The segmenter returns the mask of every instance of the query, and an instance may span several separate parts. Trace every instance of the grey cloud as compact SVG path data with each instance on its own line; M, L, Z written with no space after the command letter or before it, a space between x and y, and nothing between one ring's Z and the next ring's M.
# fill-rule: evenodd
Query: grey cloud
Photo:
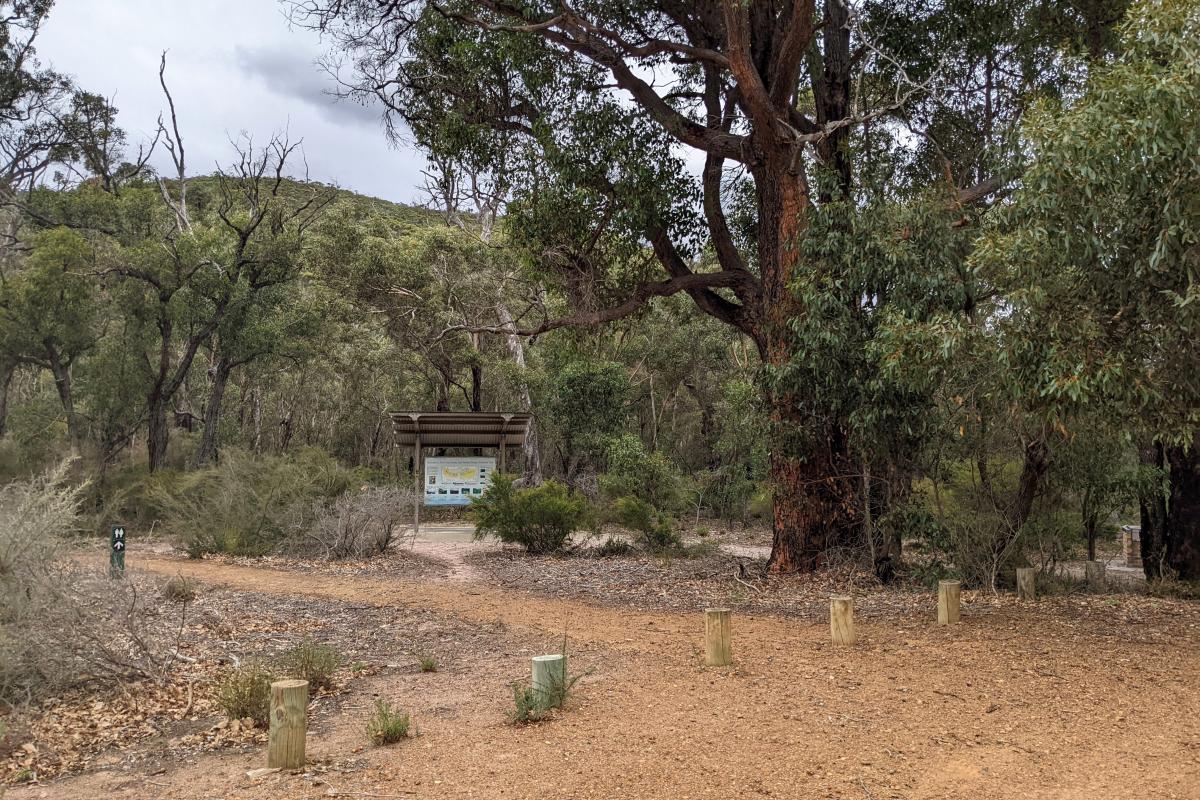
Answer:
M278 95L297 99L317 109L324 117L338 124L351 125L380 124L381 110L375 104L365 105L357 101L333 96L334 82L315 61L310 54L300 50L281 46L263 47L249 47L238 45L235 49L235 56L239 67L247 74L259 79L269 90Z

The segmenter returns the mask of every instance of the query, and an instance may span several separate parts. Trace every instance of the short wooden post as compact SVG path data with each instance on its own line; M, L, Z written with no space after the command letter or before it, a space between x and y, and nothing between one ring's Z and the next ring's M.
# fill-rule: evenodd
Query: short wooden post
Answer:
M562 653L546 655L534 656L532 660L532 687L545 707L561 704L566 682L566 658Z
M1034 568L1016 568L1016 578L1018 599L1031 601L1036 600L1035 578L1036 572Z
M1106 585L1106 566L1103 562L1092 560L1085 563L1085 571L1086 579L1089 589L1095 591L1103 591Z
M835 645L852 646L856 643L856 635L854 617L853 599L849 596L832 596L830 600L830 624L832 640Z
M284 680L271 683L271 693L268 754L268 767L292 770L301 769L305 766L306 722L309 683L303 680Z
M960 618L960 601L961 585L960 581L939 581L938 588L938 625L951 625L959 623Z
M732 664L731 625L731 611L726 608L711 608L705 610L705 665L710 666L726 666Z

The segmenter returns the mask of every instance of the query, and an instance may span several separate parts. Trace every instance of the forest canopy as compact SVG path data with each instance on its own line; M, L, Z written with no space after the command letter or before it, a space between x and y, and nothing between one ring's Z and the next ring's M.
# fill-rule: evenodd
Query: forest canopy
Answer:
M993 588L1021 564L1066 558L1127 522L1140 523L1145 574L1200 580L1200 343L1196 279L1200 254L1200 5L1192 0L1049 2L556 2L297 0L285 4L294 23L321 31L345 95L380 102L390 134L411 136L428 158L425 207L401 206L307 179L299 143L284 136L235 138L220 169L204 175L190 165L165 54L159 71L164 115L149 141L132 141L115 106L39 59L36 40L52 2L0 2L0 464L5 480L31 475L72 456L96 520L181 518L239 487L257 493L224 509L230 521L271 497L272 524L219 537L197 532L197 550L270 551L306 526L313 497L330 500L357 484L411 485L413 462L393 445L389 410L533 411L538 423L523 452L521 484L563 483L543 492L595 522L618 518L656 542L703 518L722 528L759 520L772 528L772 571L811 571L839 561L912 564ZM168 154L169 175L150 167L150 152ZM298 490L291 506L269 481Z

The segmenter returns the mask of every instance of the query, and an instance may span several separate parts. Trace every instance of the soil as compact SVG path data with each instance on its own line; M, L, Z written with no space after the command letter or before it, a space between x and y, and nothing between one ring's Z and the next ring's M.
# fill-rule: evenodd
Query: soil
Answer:
M644 798L761 797L800 798L1200 798L1200 605L1133 594L1058 596L1020 605L1011 597L964 593L963 624L948 628L934 626L934 596L926 591L870 587L847 575L749 582L758 592L730 579L736 559L716 555L696 562L641 559L534 559L470 547L417 548L417 554L445 564L427 573L280 569L272 566L130 554L129 568L201 580L203 597L244 652L276 650L305 633L338 646L357 667L343 671L339 693L314 701L308 742L310 763L305 773L246 776L266 763L260 732L214 748L142 740L89 761L80 772L35 785L10 785L7 798ZM572 672L582 674L566 710L535 726L507 725L512 682L528 676L530 655L558 651L566 634ZM734 667L705 669L701 662L704 605L734 602ZM367 747L364 723L377 696L410 710L421 735L387 747ZM853 591L859 611L859 644L852 649L831 646L825 611L830 590ZM207 707L182 723L210 732L220 718ZM210 645L196 645L197 668L228 655ZM421 674L416 659L434 653L443 667Z

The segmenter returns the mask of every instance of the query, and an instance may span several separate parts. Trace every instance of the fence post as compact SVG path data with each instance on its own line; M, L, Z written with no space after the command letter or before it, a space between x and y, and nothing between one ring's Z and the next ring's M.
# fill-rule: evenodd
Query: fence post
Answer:
M268 767L292 770L304 768L305 762L308 694L309 682L302 680L284 680L271 683L271 702L269 726Z

